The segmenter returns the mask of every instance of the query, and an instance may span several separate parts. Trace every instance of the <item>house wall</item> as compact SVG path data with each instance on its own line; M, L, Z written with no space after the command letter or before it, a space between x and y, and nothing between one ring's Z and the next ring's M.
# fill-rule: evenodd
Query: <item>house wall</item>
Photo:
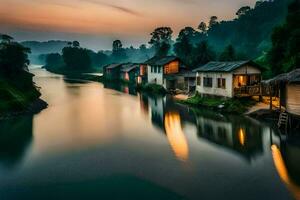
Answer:
M196 91L197 91L201 94L205 94L218 96L222 96L232 98L233 96L233 85L232 87L233 75L230 73L206 73L198 72L197 75L197 77L201 76L201 85L197 85L196 87ZM226 82L226 87L225 89L221 88L218 88L218 84L217 79L220 78L225 78ZM204 77L212 78L212 87L204 87L203 81Z
M163 71L161 68L160 73L153 71L155 70L151 71L151 66L149 65L148 64L147 69L148 83L155 83L160 85L164 85L163 76Z
M241 67L233 71L233 74L235 75L244 74L242 75L247 74L261 74L261 72L258 68L248 65Z
M291 113L292 114L300 116L300 100L299 102L300 96L300 84L289 84L288 86L287 84L286 99L286 106L287 112Z

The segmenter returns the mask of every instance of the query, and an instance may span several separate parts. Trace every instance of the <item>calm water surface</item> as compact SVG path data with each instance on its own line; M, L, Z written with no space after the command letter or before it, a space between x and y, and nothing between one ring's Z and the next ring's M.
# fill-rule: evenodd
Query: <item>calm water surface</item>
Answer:
M40 69L34 69L35 81L41 88L42 97L50 106L39 114L0 122L0 199L167 199L289 199L300 198L300 147L294 142L284 142L271 127L254 119L238 116L221 114L204 110L193 110L177 104L167 97L152 97L136 94L133 89L126 87L105 86L101 84L65 79L61 76L52 74Z

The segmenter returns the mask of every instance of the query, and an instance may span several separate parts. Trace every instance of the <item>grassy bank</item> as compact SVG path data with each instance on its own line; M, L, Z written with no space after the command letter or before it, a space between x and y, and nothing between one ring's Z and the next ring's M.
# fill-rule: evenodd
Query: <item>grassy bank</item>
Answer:
M0 113L3 113L13 111L21 111L27 108L32 102L40 97L40 92L34 87L24 90L19 89L12 84L2 79L1 81L0 79Z
M213 110L218 110L222 112L233 113L241 114L246 112L250 107L256 104L256 101L250 98L242 98L226 99L211 97L202 97L198 94L194 95L196 96L191 97L186 100L179 100L180 103L186 104L195 107L200 107L207 108Z

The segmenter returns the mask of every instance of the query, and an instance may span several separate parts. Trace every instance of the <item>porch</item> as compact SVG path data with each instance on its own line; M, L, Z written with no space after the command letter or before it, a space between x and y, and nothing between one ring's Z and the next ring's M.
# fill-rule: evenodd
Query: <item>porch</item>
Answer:
M237 75L233 75L233 91L234 95L233 96L239 97L256 96L260 96L262 95L261 76L260 74L250 74L252 75L246 74L241 74Z

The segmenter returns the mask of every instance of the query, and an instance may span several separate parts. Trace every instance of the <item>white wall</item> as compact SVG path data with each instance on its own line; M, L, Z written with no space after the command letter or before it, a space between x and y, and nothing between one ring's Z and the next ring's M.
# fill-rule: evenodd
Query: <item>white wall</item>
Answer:
M154 69L152 73L151 71L151 66L149 65L147 65L147 69L148 71L147 75L148 79L148 83L155 83L160 85L164 85L163 76L163 69L161 69L160 73L159 73L156 72L155 74ZM155 81L156 79L156 83Z
M252 66L246 66L248 65L241 67L233 71L233 74L237 75L240 74L261 74L261 71L258 69Z
M201 78L201 83L200 87L199 85L196 86L196 90L201 94L207 94L211 95L222 96L232 98L233 96L233 87L232 83L233 79L233 75L230 73L204 73L198 72L197 74L197 78L199 75ZM212 78L212 83L213 81L212 87L204 87L203 82L203 78L205 77ZM217 78L225 78L226 82L226 87L225 89L221 88L218 88Z

